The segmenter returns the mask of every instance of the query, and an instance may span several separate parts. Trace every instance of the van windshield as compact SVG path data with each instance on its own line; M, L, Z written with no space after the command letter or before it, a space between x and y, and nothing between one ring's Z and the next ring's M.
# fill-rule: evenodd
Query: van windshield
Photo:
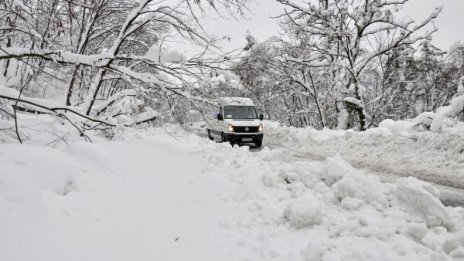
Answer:
M224 106L224 118L229 119L257 119L258 115L256 111L254 106Z

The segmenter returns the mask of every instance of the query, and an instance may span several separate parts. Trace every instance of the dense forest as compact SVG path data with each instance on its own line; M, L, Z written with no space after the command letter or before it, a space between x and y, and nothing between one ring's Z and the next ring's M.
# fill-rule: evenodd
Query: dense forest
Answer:
M81 0L1 0L0 8L0 118L15 121L18 112L45 113L71 124L83 134L88 129L106 129L118 126L131 126L148 122L175 122L186 123L208 117L205 108L220 96L245 96L253 99L267 119L298 127L330 128L363 130L376 126L384 119L411 119L419 116L425 128L429 128L435 112L447 106L453 98L464 95L464 44L458 42L449 50L441 50L433 45L434 19L441 14L439 7L424 21L414 21L399 16L398 12L408 1L373 0L307 1L275 0L282 4L282 13L278 18L282 29L266 41L259 42L251 35L246 36L247 44L237 51L224 54L216 44L219 39L205 31L201 20L207 15L240 17L247 14L247 0L185 0L179 1ZM171 50L172 41L182 42L197 51L188 57ZM462 119L462 107L457 100L445 113L447 117Z

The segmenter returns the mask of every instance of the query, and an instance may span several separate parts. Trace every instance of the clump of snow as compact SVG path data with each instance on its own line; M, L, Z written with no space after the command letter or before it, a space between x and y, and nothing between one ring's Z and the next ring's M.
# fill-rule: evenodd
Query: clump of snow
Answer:
M379 123L379 128L384 128L389 130L393 133L399 134L402 133L406 133L411 131L413 125L415 125L411 122L405 121L396 121L389 119L387 119Z
M463 258L464 256L464 234L462 233L457 233L444 242L443 246L443 250L448 254L454 258Z
M249 98L239 97L223 97L219 99L218 98L218 103L222 106L254 106L254 105L253 101Z
M346 199L357 199L367 204L374 202L379 204L383 207L388 206L389 202L386 195L389 191L389 189L381 184L381 182L376 178L370 176L362 175L359 173L345 174L342 179L335 184L334 183L333 189L335 194L342 202Z
M452 223L445 207L438 199L439 195L439 191L428 183L418 180L415 178L410 177L408 178L401 178L396 183L395 194L397 197L410 213L422 219L426 223L428 227L442 226L452 229Z
M346 97L342 100L345 100L343 101L351 104L357 107L358 108L364 108L364 105L362 101L356 98L352 97ZM354 88L355 85L353 83L350 88Z
M430 126L430 130L438 132L439 131L446 127L452 126L453 123L450 117L453 113L453 108L450 106L445 106L437 109L435 116Z
M289 204L286 210L285 216L289 221L292 226L296 228L300 228L308 226L312 226L320 224L322 215L324 211L321 205L320 200L310 193L306 193L303 197L297 199Z
M408 231L411 236L415 239L419 241L423 239L425 235L430 231L425 223L411 223L409 224L408 225Z
M419 131L424 130L429 130L430 128L430 126L434 118L435 114L436 113L430 112L426 112L422 113L415 118L413 120L414 125L413 126L418 128Z
M430 130L435 131L441 131L445 127L453 126L457 123L451 119L455 117L460 113L464 111L464 91L463 84L464 76L460 78L457 94L458 96L450 100L449 106L446 106L438 108L434 118L430 126Z
M340 155L335 156L337 157L330 157L325 160L325 176L324 174L323 180L326 184L327 186L331 186L335 183L337 182L344 177L344 175L355 172L354 171L354 169L347 162L342 159Z
M157 45L153 45L155 46L150 47L145 56L147 59L158 62L164 64L166 63L179 62L186 60L186 57L178 51L176 50L169 50L165 48L159 48L161 47Z

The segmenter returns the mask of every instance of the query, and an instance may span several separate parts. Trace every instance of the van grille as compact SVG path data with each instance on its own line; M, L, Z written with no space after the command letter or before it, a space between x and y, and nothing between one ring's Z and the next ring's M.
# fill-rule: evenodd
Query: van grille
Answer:
M259 127L255 126L239 126L234 128L235 132L240 133L257 133Z

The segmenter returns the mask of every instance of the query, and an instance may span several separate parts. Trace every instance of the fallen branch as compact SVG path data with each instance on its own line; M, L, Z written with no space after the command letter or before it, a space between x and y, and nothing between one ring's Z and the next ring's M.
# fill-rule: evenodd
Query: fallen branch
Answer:
M134 122L133 124L129 125L130 126L136 125L140 125L140 124L153 121L157 119L158 118L157 116L153 116L153 117L146 119Z
M32 101L26 97L19 98L13 96L0 93L0 98L9 100L18 101L15 105L16 108L20 107L24 111L28 111L34 113L45 113L44 111L51 112L53 114L58 117L61 111L65 113L69 112L81 117L87 120L98 123L113 127L116 127L116 125L111 123L106 122L102 120L96 119L75 110L75 109L68 107L49 107L44 105L37 102ZM28 107L27 105L32 105L30 106L36 107L36 109ZM45 111L36 110L37 108L43 110Z

